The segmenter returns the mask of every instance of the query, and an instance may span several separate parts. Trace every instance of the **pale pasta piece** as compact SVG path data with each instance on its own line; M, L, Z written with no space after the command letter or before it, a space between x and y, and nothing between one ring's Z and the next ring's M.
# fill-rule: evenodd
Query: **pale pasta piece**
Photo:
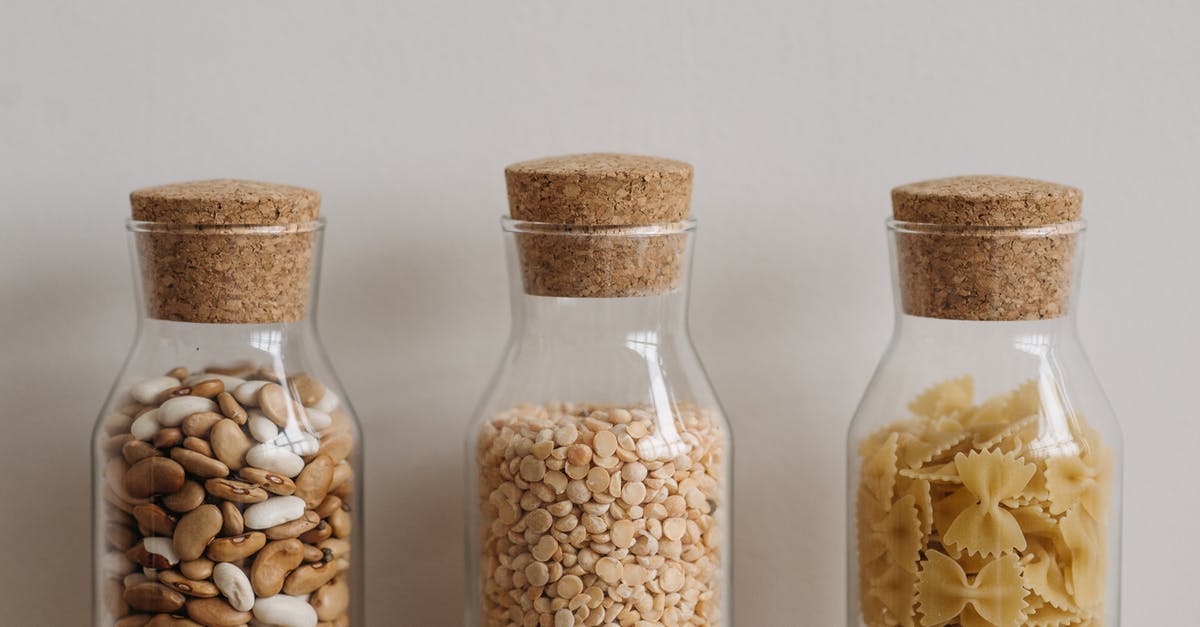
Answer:
M1101 534L1098 523L1082 508L1076 508L1061 519L1059 523L1063 540L1071 553L1070 584L1076 604L1081 608L1087 610L1095 608L1103 602L1104 584L1104 559Z
M1079 611L1067 589L1067 583L1061 566L1054 552L1048 549L1036 538L1030 539L1028 556L1032 558L1024 564L1023 575L1026 587L1053 607L1078 615Z
M967 432L932 432L921 436L913 435L907 435L901 438L901 445L898 452L898 461L901 468L917 468L932 462L944 462L953 458L957 452L970 450Z
M883 544L889 566L895 566L912 573L916 572L922 544L921 524L914 496L910 494L895 502L886 516L872 525L868 545Z
M952 461L943 464L927 466L920 468L901 468L898 472L899 475L907 478L923 480L933 483L952 484L962 484L961 476L959 477L956 464Z
M969 552L987 555L996 555L1025 548L1026 541L1019 525L1010 512L1001 507L1001 500L1019 495L1036 470L1034 466L996 452L973 452L969 455L958 454L955 461L965 487L978 501L960 513L945 532L944 540Z
M893 565L877 580L872 582L868 595L877 598L884 607L884 615L898 625L905 627L915 627L914 614L916 576L915 571L911 572Z
M896 488L898 496L912 496L920 523L921 537L921 544L927 543L932 532L933 521L932 500L929 481L908 478L903 476L898 478Z
M897 449L899 437L899 433L892 433L878 448L864 464L863 469L863 484L868 490L879 502L885 504L884 510L890 505L897 474Z
M994 627L1020 627L1024 616L1026 591L1021 581L1021 568L1014 554L991 560L972 581L958 563L944 553L931 550L922 565L917 584L917 611L921 616L921 626L932 626L946 623L960 616L968 606L982 619Z
M957 379L948 380L933 386L924 392L908 405L909 410L915 415L930 419L949 416L966 411L971 408L974 391L974 382L972 377L968 375Z

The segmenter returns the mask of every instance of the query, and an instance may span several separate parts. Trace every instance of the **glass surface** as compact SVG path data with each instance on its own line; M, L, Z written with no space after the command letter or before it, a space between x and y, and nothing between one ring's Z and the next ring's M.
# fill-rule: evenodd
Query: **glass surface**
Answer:
M512 334L498 370L467 434L467 625L729 625L731 620L730 572L731 432L688 335L686 267L694 225L690 223L633 229L592 228L556 231L556 226L506 221L512 312ZM604 249L604 237L626 249L644 251L655 247L630 245L640 238L684 238L683 281L666 293L614 298L547 297L527 295L522 279L519 235L535 232L542 238L588 238L586 249ZM636 256L628 262L641 268L653 261Z
M904 315L898 293L894 334L857 410L848 434L848 625L1119 625L1122 442L1119 427L1077 337L1073 293L1065 316L1046 320L966 321ZM1000 244L1013 239L1031 240L1063 234L1063 229L998 229L960 237L987 237ZM899 292L896 237L923 237L921 225L892 223L893 287ZM1083 230L1081 225L1068 225L1074 237L1072 293L1078 285Z
M362 583L362 444L357 419L320 343L313 315L296 322L272 324L206 324L147 319L135 238L168 228L177 233L187 229L133 222L129 224L138 299L138 327L135 342L105 404L94 433L94 625L102 627L169 624L272 624L291 615L301 624L364 626ZM222 233L252 238L279 232L269 227L223 227ZM317 263L309 293L309 312L316 311ZM314 222L315 256L319 262L321 223ZM227 392L244 412L242 416L217 390ZM266 392L268 382L277 388L278 396ZM210 237L199 229L188 236Z

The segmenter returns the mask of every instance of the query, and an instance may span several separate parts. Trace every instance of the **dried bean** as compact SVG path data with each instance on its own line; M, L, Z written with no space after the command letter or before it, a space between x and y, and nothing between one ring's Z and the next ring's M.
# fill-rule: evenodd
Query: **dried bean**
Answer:
M235 562L255 554L266 544L266 535L260 532L249 532L236 536L215 539L209 544L205 553L206 557L215 562Z
M209 543L220 533L223 523L223 517L219 507L209 504L205 504L183 516L177 525L173 538L174 550L181 560L191 560L199 558L204 552Z
M219 563L214 569L212 575L215 584L222 594L233 608L242 611L249 611L255 604L255 597L250 579L242 569L232 564L226 563Z
M278 594L282 589L285 579L289 573L303 562L303 545L298 539L286 539L268 543L256 556L250 571L250 577L254 591L260 600Z

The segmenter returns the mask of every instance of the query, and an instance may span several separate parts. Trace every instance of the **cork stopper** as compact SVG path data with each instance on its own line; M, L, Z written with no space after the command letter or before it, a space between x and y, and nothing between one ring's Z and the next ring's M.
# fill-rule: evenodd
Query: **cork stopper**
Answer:
M319 225L320 193L293 186L249 181L221 179L171 184L137 190L130 194L135 236L147 317L164 320L206 323L274 323L299 321L307 316Z
M893 217L904 224L896 224L897 265L901 303L905 314L947 319L1003 321L1049 319L1066 315L1070 305L1083 193L1074 187L1026 178L998 176L960 176L908 184L892 189Z
M604 153L592 153L536 159L511 165L505 169L511 218L536 224L517 227L516 241L525 292L538 296L614 298L660 294L678 289L685 277L688 240L686 222L689 216L693 169L688 163L657 157Z
M626 226L659 224L683 221L689 216L693 168L688 163L659 157L606 153L590 153L543 158L512 164L505 169L511 217L516 220L573 225L611 225Z

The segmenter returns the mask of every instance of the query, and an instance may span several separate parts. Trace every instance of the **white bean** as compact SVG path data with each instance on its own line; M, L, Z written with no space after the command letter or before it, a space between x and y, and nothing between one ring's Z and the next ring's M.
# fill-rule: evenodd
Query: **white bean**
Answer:
M182 396L169 399L158 408L160 424L167 427L178 427L186 417L195 413L216 411L218 407L217 403L210 399L197 396Z
M231 606L240 611L250 611L256 602L251 582L248 577L242 569L230 563L220 562L214 567L212 576L215 584L220 591L226 598Z
M159 419L159 410L157 408L143 413L131 423L130 431L134 438L144 441L148 441L152 439L161 427Z
M304 460L298 455L285 448L280 448L270 443L265 443L254 446L246 453L246 461L251 466L272 472L291 478L296 477L304 468Z
M252 610L256 619L265 623L282 627L316 627L318 619L315 609L302 597L280 594L273 596L259 599Z
M337 394L330 389L327 388L325 393L322 397L313 407L313 408L326 413L330 413L339 407L340 400Z
M179 562L179 558L174 549L172 538L166 537L148 537L143 539L144 546L148 552L162 557L167 560L169 564L173 566Z
M308 424L313 430L319 431L327 428L332 425L332 418L329 413L315 408L306 408L304 412L307 418Z
M223 384L225 390L233 390L245 383L245 380L237 377L212 373L197 373L186 377L183 381L183 385L191 387L203 381L210 380L220 380Z
M267 381L256 380L254 381L248 381L236 387L232 392L235 399L244 406L258 406L257 395L260 388L271 382Z
M254 438L260 442L268 442L275 438L279 432L278 426L258 410L251 410L248 415L248 427L251 434Z
M282 449L288 450L301 457L315 454L320 449L320 441L316 436L302 431L293 425L289 425L285 430L272 439L269 443Z
M243 511L244 524L246 528L260 530L302 518L305 514L306 504L302 498L294 496L275 496L249 506Z
M157 398L160 394L168 389L179 386L181 383L177 378L166 376L159 376L145 379L133 385L130 390L130 394L134 400L141 404L146 405L154 404Z

